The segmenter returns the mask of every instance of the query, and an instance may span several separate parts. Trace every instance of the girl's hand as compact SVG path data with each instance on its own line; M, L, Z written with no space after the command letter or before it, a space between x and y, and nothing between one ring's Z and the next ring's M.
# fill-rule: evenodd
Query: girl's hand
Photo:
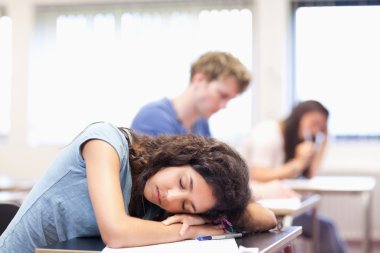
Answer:
M180 231L180 235L183 236L187 231L190 226L201 225L206 224L208 221L202 217L198 215L188 214L178 214L171 216L161 222L166 225L169 225L177 223L182 223L182 226Z
M310 161L310 160L314 154L315 150L315 144L309 141L306 141L301 143L296 146L295 158L301 161L304 165L305 167Z

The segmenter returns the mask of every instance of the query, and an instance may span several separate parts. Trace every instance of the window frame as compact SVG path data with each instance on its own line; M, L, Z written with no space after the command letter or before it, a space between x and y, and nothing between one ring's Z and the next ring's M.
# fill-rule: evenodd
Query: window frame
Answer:
M10 79L8 84L4 84L7 85L9 85L10 86L5 88L7 89L8 87L11 94L12 88L12 56L10 56L9 63L9 79ZM8 139L10 130L9 132L4 133L0 132L0 143L2 143L6 141ZM6 17L10 18L7 14L6 9L4 6L0 6L0 18ZM9 120L11 121L10 117L11 118L12 117L11 113L11 104L9 110L9 116L10 116ZM12 40L12 34L8 34L10 35L10 39ZM10 52L12 52L12 43L11 46ZM12 33L12 23L10 28ZM11 122L8 123L11 125ZM10 97L9 99L11 99Z
M290 94L291 107L297 103L298 101L296 97L296 47L295 43L296 37L296 12L298 8L305 7L325 7L348 6L380 6L380 0L369 0L365 1L355 0L291 0L291 4L290 11L291 15L290 26L290 39L291 37L290 50L291 59L290 66L290 78L291 82L289 95ZM371 135L367 134L361 134L353 135L338 134L331 136L332 140L340 142L358 142L356 141L365 142L380 142L380 134Z

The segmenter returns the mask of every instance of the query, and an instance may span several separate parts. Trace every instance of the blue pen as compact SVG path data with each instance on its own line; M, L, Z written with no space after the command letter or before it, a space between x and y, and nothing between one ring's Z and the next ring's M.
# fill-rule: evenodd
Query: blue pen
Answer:
M243 234L241 233L229 233L231 234L226 234L213 236L209 236L197 237L197 239L198 241L211 240L225 239L236 238L242 237Z

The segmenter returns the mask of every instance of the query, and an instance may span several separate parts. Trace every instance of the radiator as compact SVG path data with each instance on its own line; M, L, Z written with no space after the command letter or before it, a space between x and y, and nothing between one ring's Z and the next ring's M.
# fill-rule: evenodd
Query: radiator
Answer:
M334 220L338 230L344 239L353 241L362 240L364 233L365 216L364 203L360 195L346 194L326 194L322 196L321 201L318 207L318 213ZM374 176L378 181L373 193L372 204L372 237L373 241L380 241L380 216L375 214L380 214L380 174L372 175L367 174L364 176ZM346 176L356 176L354 175L343 175Z

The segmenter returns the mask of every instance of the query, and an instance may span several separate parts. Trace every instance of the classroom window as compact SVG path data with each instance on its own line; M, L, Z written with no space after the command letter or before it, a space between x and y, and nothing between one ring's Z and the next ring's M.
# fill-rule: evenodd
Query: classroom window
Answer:
M380 102L378 98L378 86L380 82L378 71L380 64L380 31L378 26L380 22L380 6L376 5L360 6L311 6L297 8L295 14L295 81L295 100L317 99L327 106L330 111L329 130L332 135L344 139L352 138L357 139L369 138L374 139L379 139L380 133L380 119L377 115L377 108L380 108Z
M6 16L2 16L0 11L0 139L1 139L8 135L10 130L11 120L10 114L11 106L11 64L12 42L11 43L12 28L11 19Z
M152 9L136 8L112 8L108 10L77 9L54 12L50 9L37 10L36 34L33 45L31 71L29 87L29 141L34 145L67 143L85 126L94 121L109 121L121 126L130 126L132 119L142 105L165 96L172 97L183 91L189 82L190 63L208 50L221 50L228 51L235 55L250 69L252 68L251 58L252 52L252 14L249 9L242 7L236 8L221 6L217 8L187 6L182 9L180 5L173 7ZM225 140L231 137L231 133L236 133L249 130L251 119L251 91L246 91L243 95L230 103L229 107L211 119L211 127L215 136ZM224 115L235 119L222 121ZM236 125L243 126L236 131Z

